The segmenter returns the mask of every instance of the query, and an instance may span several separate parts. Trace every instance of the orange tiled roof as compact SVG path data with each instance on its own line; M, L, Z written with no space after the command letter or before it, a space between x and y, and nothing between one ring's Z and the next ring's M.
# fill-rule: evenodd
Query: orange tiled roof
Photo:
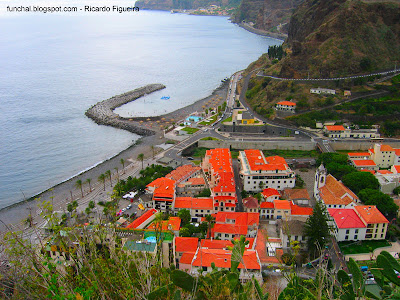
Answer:
M203 198L183 197L177 197L175 200L175 208L197 209L209 209L209 210L213 209L213 200L210 198Z
M345 131L345 127L344 129L343 125L329 125L325 126L326 130L331 131Z
M292 189L288 188L283 191L284 195L288 200L305 199L310 200L310 197L308 192L307 189Z
M313 213L313 208L309 207L302 207L291 203L291 214L294 215L312 215Z
M398 174L399 172L400 174L400 165L394 165L394 167Z
M161 226L161 231L169 231L169 230L173 231L177 231L180 229L181 219L178 217L171 217L167 220L162 221ZM147 229L154 230L156 229L156 225L153 221L153 223L149 225ZM159 230L159 226L157 223L157 227Z
M359 199L351 190L344 186L344 184L336 180L333 176L329 174L326 178L326 182L324 186L320 190L320 195L322 199L326 205L347 205L351 203L353 199ZM347 193L350 196L346 196Z
M260 208L265 209L273 209L274 207L274 203L272 202L261 202L260 207Z
M289 210L291 209L291 205L289 201L287 200L276 200L272 201L274 202L275 209Z
M191 264L193 260L195 253L196 252L184 252L181 257L181 258L179 262L181 264Z
M227 249L228 246L233 246L231 240L218 240L202 239L200 243L200 244L202 248L215 249ZM245 249L252 249L255 239L253 238L246 238L246 240L250 242L245 247ZM235 240L238 238L234 238Z
M381 145L380 150L380 151L385 152L389 152L396 151L389 145Z
M371 205L362 205L358 206L353 207L359 214L364 221L368 224L385 223L389 223L389 222L376 207L377 206Z
M277 105L292 106L296 106L296 103L295 102L287 101L281 101L277 103Z
M375 162L372 160L353 160L353 162L355 165L356 166L376 166Z
M194 178L192 178L187 181L189 183L192 185L205 185L205 181L204 178L200 178L196 177Z
M244 150L245 155L249 164L250 169L253 171L263 170L267 171L274 170L281 170L283 171L287 169L287 164L284 158L279 156L275 156L265 157L261 150L250 149L248 150Z
M175 237L175 251L180 252L196 252L198 245L199 239L194 237Z
M247 234L248 226L256 225L257 227L259 224L259 213L234 212L219 212L214 215L215 217L215 224L212 230L213 236L215 232L232 234L245 235Z
M352 157L355 156L370 156L370 153L368 152L358 152L352 153L353 152L349 153L348 152L348 156Z
M177 183L173 180L165 177L161 177L148 184L147 187L154 187L153 197L156 198L170 198L168 199L156 199L159 200L172 201L173 196L174 198L175 192L175 185Z
M271 196L279 196L280 198L280 194L276 189L272 188L267 188L262 191L262 195L266 198L267 198Z
M180 166L171 172L167 175L166 174L166 178L172 179L179 183L187 178L194 173L202 169L199 167L188 164L189 165L186 165Z
M369 148L369 152L374 153L375 153L374 149L372 147L370 150Z
M126 228L131 228L135 229L152 216L157 213L157 210L155 209L151 209L146 212L141 216L128 225Z
M199 249L193 261L192 266L201 267L210 267L213 262L217 268L231 268L231 258L232 252L227 250L215 249ZM245 250L241 262L238 267L240 269L255 269L259 270L261 267L258 261L256 251L250 250Z
M395 155L400 156L400 149L394 149L395 153Z
M383 175L388 174L393 174L391 171L387 170L379 170L376 172Z

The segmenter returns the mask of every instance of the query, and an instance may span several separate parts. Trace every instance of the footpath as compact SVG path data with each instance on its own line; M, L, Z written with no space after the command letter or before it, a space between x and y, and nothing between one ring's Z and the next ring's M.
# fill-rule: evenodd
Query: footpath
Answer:
M344 256L347 262L350 258L352 258L357 261L361 261L370 260L372 255L372 259L375 260L379 254L383 251L386 251L390 253L393 257L398 258L399 258L398 253L400 253L400 243L398 242L393 242L391 246L378 248L374 250L372 254L371 253L353 254L344 255Z

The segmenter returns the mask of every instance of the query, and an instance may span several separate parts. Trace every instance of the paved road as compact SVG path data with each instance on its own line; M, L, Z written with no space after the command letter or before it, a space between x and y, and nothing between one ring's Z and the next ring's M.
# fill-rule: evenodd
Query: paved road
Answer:
M395 68L396 69L380 72L372 73L364 75L360 75L344 77L326 78L307 78L303 79L289 78L285 78L268 75L263 74L262 71L258 72L256 75L260 77L266 77L277 80L286 81L332 81L341 80L352 79L363 78L380 75L380 76L385 75L393 74L393 76L399 74L399 70Z

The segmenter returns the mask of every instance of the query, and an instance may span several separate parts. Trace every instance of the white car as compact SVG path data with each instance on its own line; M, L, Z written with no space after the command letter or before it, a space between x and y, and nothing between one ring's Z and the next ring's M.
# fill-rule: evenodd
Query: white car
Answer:
M123 207L122 212L125 212L126 210L126 208L124 208Z
M126 209L130 209L132 206L132 204L129 204L126 208Z

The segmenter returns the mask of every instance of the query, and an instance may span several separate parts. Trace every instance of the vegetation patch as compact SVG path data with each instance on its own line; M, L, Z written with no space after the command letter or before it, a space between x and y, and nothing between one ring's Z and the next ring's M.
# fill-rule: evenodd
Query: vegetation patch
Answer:
M339 242L338 244L343 254L353 254L370 253L374 251L375 249L383 247L391 246L391 245L388 241L384 240L373 240L369 241L349 242Z
M188 132L190 134L192 134L200 130L197 128L186 127L181 130Z
M213 137L206 137L201 139L202 140L207 140L205 141L209 140L220 141L220 139Z
M217 119L217 115L216 114L207 119L199 123L199 125L208 126L214 123Z

